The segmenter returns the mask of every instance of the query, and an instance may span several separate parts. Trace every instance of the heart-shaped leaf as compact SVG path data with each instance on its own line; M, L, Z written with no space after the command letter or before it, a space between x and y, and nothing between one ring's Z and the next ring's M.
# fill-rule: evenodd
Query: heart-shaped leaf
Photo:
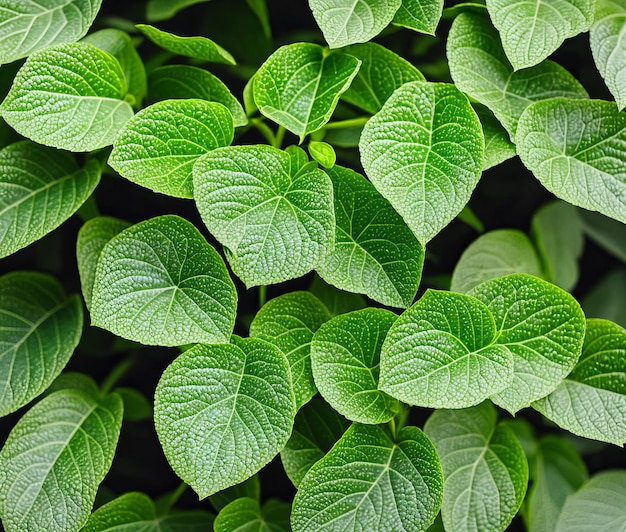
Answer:
M291 532L290 521L291 505L273 498L261 505L259 501L251 498L242 497L232 502L222 509L215 520L213 532L226 532L252 530L263 532Z
M418 32L434 35L442 14L444 0L402 0L402 4L394 16L393 21L394 24L408 28Z

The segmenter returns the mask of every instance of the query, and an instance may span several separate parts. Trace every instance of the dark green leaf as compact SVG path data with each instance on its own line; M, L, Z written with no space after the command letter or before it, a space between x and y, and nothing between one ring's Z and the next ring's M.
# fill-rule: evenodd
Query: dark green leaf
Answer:
M270 499L261 506L258 500L244 497L232 502L222 509L215 520L214 527L214 532L291 532L290 519L291 505L275 499Z

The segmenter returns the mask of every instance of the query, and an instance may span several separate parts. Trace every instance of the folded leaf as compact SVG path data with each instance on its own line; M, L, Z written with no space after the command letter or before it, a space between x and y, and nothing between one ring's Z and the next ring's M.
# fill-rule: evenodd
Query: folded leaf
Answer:
M402 0L402 4L394 16L393 23L419 32L434 35L442 14L444 0Z

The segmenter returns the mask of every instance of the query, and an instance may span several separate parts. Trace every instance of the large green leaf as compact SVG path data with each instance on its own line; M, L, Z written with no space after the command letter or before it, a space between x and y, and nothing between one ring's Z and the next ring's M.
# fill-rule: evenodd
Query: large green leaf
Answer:
M393 23L419 32L434 35L442 14L444 0L402 0L402 4L394 16Z
M97 15L101 4L101 0L42 0L37 1L5 0L0 6L0 64L9 63L29 55L37 50L57 44L75 42L85 35Z
M125 124L115 141L108 163L123 176L135 183L160 193L181 198L193 198L192 168L197 159L202 155L216 148L230 145L234 136L234 128L232 116L229 110L219 103L198 99L183 100L179 99L158 102L140 111Z
M597 211L626 224L626 154L623 147L626 142L626 113L619 113L615 103L598 100L572 100L559 98L543 102L538 102L526 109L520 118L515 140L520 158L546 188L558 197L572 204L591 210ZM593 123L593 129L586 126Z
M428 290L415 304L404 312L391 327L382 347L380 367L380 389L408 404L436 408L463 408L478 404L491 395L507 387L511 383L513 365L510 353L506 347L494 344L496 337L496 325L488 309L484 304L472 297L451 292Z
M79 209L91 194L99 182L101 174L101 165L95 160L90 160L81 170L71 155L26 141L19 141L0 150L0 258L9 255L38 240L55 229Z
M364 294L385 305L407 308L414 300L420 281L424 256L424 249L402 218L380 194L373 185L356 172L346 168L336 166L327 172L333 182L336 228L334 249L327 254L316 270L323 279L341 289Z
M206 2L210 0L148 0L146 7L146 18L150 21L154 22L173 18L177 13L187 7L197 4Z
M154 345L175 346L198 342L211 343L228 341L234 325L237 300L236 290L221 257L190 222L173 215L165 215L141 222L124 230L104 245L97 264L91 304L92 324L109 330L118 336L146 344Z
M626 330L613 322L601 319L589 319L582 354L578 363L574 369L550 395L534 403L533 407L561 427L579 436L621 445L626 444Z
M62 390L47 396L27 412L13 428L0 453L0 513L6 532L21 532L27 530L53 532L72 532L80 529L89 516L99 485L111 466L122 422L122 400L115 394L100 398L75 390Z
M557 97L580 98L588 98L587 93L580 83L567 71L556 63L547 60L533 67L515 72L506 57L497 32L490 22L488 16L473 12L465 12L457 16L453 23L449 33L447 45L447 54L451 76L458 88L490 109L514 139L518 120L524 109L533 102Z
M235 146L216 149L201 157L194 166L194 194L198 209L207 228L226 248L227 257L234 271L248 287L281 282L304 275L317 266L333 246L335 227L333 204L332 184L328 175L308 162L305 152L296 146L284 151L265 145L251 146Z
M290 523L289 525L291 506L287 503L274 499L270 499L261 506L258 500L242 497L232 502L222 509L215 520L213 532L291 532Z
M424 431L433 442L441 460L445 480L444 484L442 510L443 523L447 532L461 532L504 531L518 511L526 493L528 478L528 465L522 448L514 433L503 424L497 424L496 410L488 401L480 405L462 411L438 410L431 415L424 426Z
M20 69L14 80L12 88L0 107L0 112L5 121L19 133L38 143L72 151L91 151L112 144L120 128L133 114L131 106L123 100L127 92L125 76L118 61L111 55L90 44L84 43L72 43L43 49L31 55Z
M339 48L350 44L367 42L377 35L390 23L403 0L389 0L382 2L375 0L309 0L309 5L318 24L323 33L326 40L331 48Z
M533 276L525 274L512 274L507 276L487 281L474 288L470 294L486 304L495 319L498 345L506 345L513 355L513 379L509 386L490 398L498 405L513 414L552 392L572 369L578 360L583 343L585 327L585 317L577 301L568 293L552 284Z
M0 417L13 412L43 392L64 368L81 338L83 320L82 306L78 295L67 297L58 281L50 276L33 272L11 272L0 277L0 376Z
M349 86L360 66L360 60L341 52L329 52L319 45L311 43L294 43L280 48L271 55L254 75L253 88L253 98L261 113L301 138L321 128L330 118L337 104L339 97Z
M219 345L197 345L186 351L167 368L160 380L155 393L155 425L164 452L174 471L203 498L242 481L251 476L265 465L283 448L289 437L294 422L295 404L288 361L278 349L267 342L254 338L242 339L232 337L234 343Z
M426 244L461 211L467 202L481 175L484 143L481 124L466 97L452 85L417 81L405 84L395 91L380 111L367 122L359 144L363 166L372 183L402 216L422 244Z
M405 427L399 431L397 438L392 438L385 429L379 426L360 425L355 423L347 431L327 455L310 469L302 481L293 503L292 524L294 532L316 532L321 531L354 532L362 530L425 530L434 520L439 510L441 502L443 480L441 466L434 447L425 434L415 427Z

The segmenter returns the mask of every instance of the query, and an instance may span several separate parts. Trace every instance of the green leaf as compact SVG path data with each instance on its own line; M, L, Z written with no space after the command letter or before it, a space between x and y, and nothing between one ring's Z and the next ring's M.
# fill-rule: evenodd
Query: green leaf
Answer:
M394 441L383 427L353 424L325 457L314 465L305 476L294 499L292 515L292 525L294 532L380 530L382 525L387 530L424 530L434 521L441 503L443 478L438 457L432 444L421 430L415 427L403 427Z
M309 401L317 391L311 371L310 352L313 335L323 323L330 319L330 315L324 305L310 292L298 291L282 295L267 302L258 312L250 325L250 336L260 338L276 346L286 357L289 361L297 409Z
M590 45L595 63L607 86L614 97L620 110L626 108L626 59L623 49L623 43L626 36L626 2L622 0L598 0L596 6L595 19L590 31Z
M133 388L117 387L114 392L122 398L124 406L124 420L133 421L138 421L152 419L153 415L151 403L142 393Z
M226 489L209 496L209 499L214 508L219 512L228 504L239 498L244 497L260 500L260 491L261 489L259 475L256 474L239 484L237 484Z
M217 149L201 157L194 166L194 193L198 209L207 228L226 249L227 257L233 270L248 287L276 283L304 275L317 266L334 244L334 222L332 184L327 174L308 163L304 150L294 147L284 151L264 145L252 146L236 146Z
M626 264L626 226L622 223L618 222L599 213L585 210L579 210L579 215L582 220L584 233L597 244L617 258Z
M401 401L412 405L436 408L463 408L475 405L508 386L511 381L513 364L510 353L506 347L493 344L496 340L496 325L487 307L481 302L467 295L429 289L415 304L404 312L392 326L382 346L379 388Z
M188 100L167 100L156 103L140 111L124 125L115 142L107 164L131 181L159 193L181 198L193 198L192 169L195 162L202 155L216 148L230 145L234 137L234 129L232 116L229 110L221 104L198 99Z
M216 43L209 39L201 36L189 37L178 36L145 24L137 24L136 28L140 30L144 35L159 47L173 54L194 58L204 62L219 63L231 65L235 65L237 63L230 53Z
M619 113L615 103L598 100L571 100L559 98L534 104L525 110L520 119L515 141L520 158L525 165L548 190L558 197L572 204L591 210L597 211L626 224L626 157L623 152L626 141L626 113ZM593 123L593 128L585 126Z
M425 81L424 77L418 69L405 59L388 49L376 43L364 43L350 46L345 48L344 52L361 60L361 65L355 77L347 90L341 95L341 99L371 114L378 112L394 91L405 83L413 81Z
M71 372L62 372L50 385L41 396L44 397L60 390L68 390L68 389L81 391L89 395L97 396L99 393L99 387L93 378L83 373Z
M402 4L394 16L393 21L394 24L408 28L418 32L434 35L442 14L444 0L402 0Z
M454 269L451 282L451 290L456 292L467 293L473 288L485 281L513 273L527 273L539 277L543 275L538 255L532 243L524 233L518 230L506 229L500 229L488 232L480 236L465 249Z
M101 4L101 0L48 0L44 2L25 2L10 0L3 2L0 8L0 64L10 63L18 59L26 57L37 50L57 44L75 42L85 35L97 15Z
M308 134L319 129L328 122L337 104L339 97L349 86L360 66L360 60L341 52L329 52L319 45L311 43L295 43L281 47L268 58L254 75L253 90L254 101L262 114L299 136L301 140Z
M13 272L0 276L0 376L0 416L4 416L25 405L44 391L61 372L69 360L81 337L83 321L82 307L78 295L67 297L58 281L49 275L32 272Z
M362 163L366 173L374 185L401 215L422 244L426 244L459 213L467 202L481 175L484 141L481 124L466 97L451 84L420 82L416 81L405 84L394 92L380 111L368 121L361 136L360 147Z
M289 521L291 508L289 504L271 498L261 506L258 500L244 497L232 502L222 509L215 520L214 527L214 532L230 532L234 531L247 532L291 532Z
M503 162L515 156L516 152L514 144L510 141L508 133L490 110L481 104L474 104L473 106L481 122L485 139L485 154L483 162L483 171L498 165Z
M513 380L507 388L491 397L492 401L513 414L552 392L572 369L578 360L583 343L585 327L585 317L577 301L568 293L552 284L527 274L512 274L507 276L486 281L469 292L485 304L495 319L498 334L497 344L507 346L513 356Z
M350 422L340 415L326 402L318 398L314 398L298 412L290 439L280 453L281 460L286 473L297 489L308 470L318 461L323 458L339 439L350 425Z
M588 98L587 93L580 83L567 71L559 65L548 60L530 68L515 72L506 57L497 32L490 22L488 16L472 12L463 12L455 19L449 33L447 45L447 54L451 76L458 88L490 109L505 128L513 140L517 126L517 122L524 109L533 102L557 97L580 98Z
M593 21L595 0L550 0L546 1L536 0L527 1L519 0L487 0L486 5L493 24L498 29L504 50L513 67L517 70L533 66L544 60L560 47L564 40L589 30Z
M623 296L626 291L626 268L622 267L611 271L595 284L582 300L582 305L586 315L590 317L607 319L615 322L626 328L626 300Z
M367 308L338 316L323 324L314 335L311 345L311 363L315 382L323 398L338 412L349 420L367 424L378 424L385 423L392 419L399 409L398 401L378 389L380 354L381 347L387 333L398 316L385 309Z
M19 141L0 150L0 257L5 257L33 243L55 229L76 212L92 193L100 180L101 168L97 160L91 160L81 169L70 154L47 148L28 141Z
M323 33L326 40L331 48L338 48L352 44L367 42L380 33L392 20L402 1L398 0L390 0L383 2L372 0L309 0L309 5L317 23Z
M209 0L148 0L146 7L146 17L149 21L154 22L171 19L180 11L190 6L201 3L207 2Z
M447 532L466 531L504 531L515 516L524 498L528 480L528 466L522 447L513 432L502 424L497 424L496 410L488 401L479 405L462 411L438 410L431 415L424 426L424 431L433 442L442 463L444 478L442 511L443 523Z
M326 307L329 310L331 317L348 312L366 307L366 301L361 295L352 293L347 293L338 289L333 286L326 283L320 277L315 275L311 283L309 289Z
M332 146L326 142L316 141L311 141L308 146L308 150L313 160L314 160L320 164L326 169L330 169L334 167L336 160L336 154Z
M59 45L36 52L28 58L15 77L12 88L0 107L3 119L19 133L38 143L71 151L91 151L112 144L120 128L133 114L131 106L123 100L127 90L124 74L118 61L111 55L90 44L81 43Z
M327 172L333 182L335 215L336 221L335 246L326 256L316 270L323 279L341 289L364 294L385 305L407 308L415 297L420 281L424 257L424 249L403 220L372 184L355 172L346 168L336 166Z
M155 394L155 425L164 453L175 472L197 492L201 499L250 477L270 461L283 448L289 437L295 416L295 404L288 361L278 349L265 341L254 338L242 339L232 337L233 344L213 345L198 345L184 352L165 371L159 382Z
M95 498L97 489L111 466L122 422L122 401L116 394L100 399L76 390L63 390L47 396L27 412L18 422L9 435L0 454L0 514L7 532L30 530L44 530L49 532L78 530L87 520Z
M262 27L264 36L268 39L271 39L272 35L271 27L270 22L270 17L267 5L266 0L246 0L246 2L251 11L255 14L258 20Z
M237 300L235 287L220 256L191 223L175 215L165 215L141 222L122 231L105 245L98 261L93 289L91 308L92 324L106 329L121 337L149 345L177 346L196 342L211 343L228 341L234 325Z
M626 330L613 322L600 319L589 319L582 354L578 363L574 369L551 394L531 405L538 411L561 427L577 435L622 446L626 441Z

